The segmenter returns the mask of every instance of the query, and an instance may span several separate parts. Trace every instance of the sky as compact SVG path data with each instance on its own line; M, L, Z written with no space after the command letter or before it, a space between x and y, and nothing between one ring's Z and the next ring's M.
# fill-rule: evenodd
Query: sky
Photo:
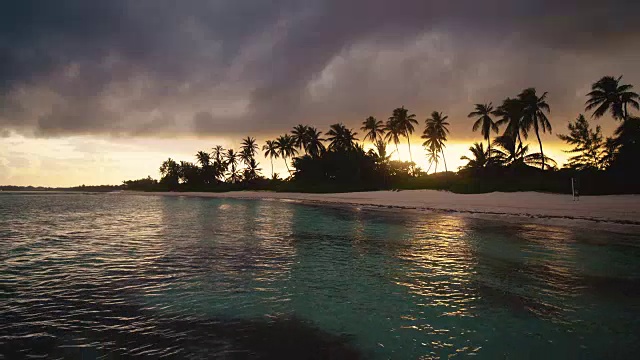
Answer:
M428 168L419 136L431 111L441 111L449 116L451 134L445 153L449 169L456 169L471 143L482 138L471 130L472 121L466 117L476 103L492 102L496 104L530 86L548 93L553 133L542 135L545 151L561 163L567 156L556 134L566 132L566 125L582 111L590 85L604 75L623 75L625 82L640 86L640 2L624 0L597 1L593 0L348 0L212 0L208 1L114 0L99 2L79 0L49 1L25 0L4 3L0 12L0 184L55 186L118 184L127 179L159 177L158 167L165 158L194 161L194 153L217 146L238 147L243 137L253 136L261 143L288 131L296 124L311 124L326 132L330 124L340 122L357 130L368 115L386 121L394 108L405 105L421 122L411 141L414 158L422 168ZM609 135L617 124L607 117L595 121ZM269 160L260 158L264 175L271 173ZM399 157L408 161L408 146L400 145ZM276 172L284 171L284 161L276 160ZM532 149L538 145L530 139Z

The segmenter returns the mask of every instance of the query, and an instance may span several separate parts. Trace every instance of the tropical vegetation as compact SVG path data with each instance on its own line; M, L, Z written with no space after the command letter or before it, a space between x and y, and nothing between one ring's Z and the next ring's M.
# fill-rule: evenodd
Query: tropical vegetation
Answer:
M571 147L565 151L571 155L562 169L544 151L541 133L552 133L551 109L547 92L539 92L534 88L526 88L515 96L504 98L495 108L492 102L476 103L468 115L470 129L480 134L482 142L475 142L461 159L467 162L456 171L449 171L445 155L446 144L450 135L450 119L444 112L434 111L425 119L421 137L429 166L425 171L414 164L411 149L411 136L419 125L418 117L403 106L393 109L385 122L373 116L366 117L357 131L342 123L335 123L324 132L310 125L298 124L289 132L265 141L261 147L255 137L244 137L238 150L217 145L209 152L202 150L195 153L195 162L167 160L160 165L160 180L145 179L125 182L126 188L186 191L192 190L221 191L248 189L259 189L279 191L347 191L389 189L433 188L464 192L531 190L567 192L572 177L582 177L582 184L589 189L584 193L618 192L640 192L634 176L640 156L640 119L632 114L633 109L639 110L639 97L630 84L625 84L620 77L605 76L595 82L587 96L585 111L595 121L609 114L619 126L608 138L604 136L601 125L592 126L583 113L566 125L568 133L556 135ZM259 150L270 163L270 173L265 177L256 158ZM410 161L401 161L398 145L406 137ZM287 171L284 175L276 174L273 162L281 158ZM527 142L530 136L535 135L533 151ZM444 172L438 172L440 164L444 165ZM387 145L396 149L389 154Z

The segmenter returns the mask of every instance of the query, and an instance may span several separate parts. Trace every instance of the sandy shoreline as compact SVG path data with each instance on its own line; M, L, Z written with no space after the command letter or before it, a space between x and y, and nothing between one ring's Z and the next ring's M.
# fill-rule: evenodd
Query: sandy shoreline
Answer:
M443 191L425 190L407 190L398 192L386 191L330 194L285 193L250 191L221 193L189 192L182 193L170 192L126 192L134 194L220 198L286 200L308 203L361 206L370 208L406 210L429 212L457 213L471 215L520 217L520 218L553 220L565 222L570 221L586 222L585 227L590 223L604 223L630 226L640 231L640 195L581 196L580 201L573 201L570 195L540 193L532 192L473 194L457 194Z

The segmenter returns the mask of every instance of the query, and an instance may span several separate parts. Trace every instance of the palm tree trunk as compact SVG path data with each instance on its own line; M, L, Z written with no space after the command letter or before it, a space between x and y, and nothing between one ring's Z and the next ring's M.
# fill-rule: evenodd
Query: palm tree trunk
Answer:
M286 157L284 157L285 163L287 170L287 176L288 174L287 178L291 175L290 170L288 166L288 162Z
M445 168L445 172L448 172L447 168L446 159L444 153L443 149L442 151L441 149L442 157L444 162Z
M398 143L395 143L396 147L396 153L398 157L398 160L400 160L400 157L398 147Z
M624 117L623 121L626 121L628 117L628 112L627 103L624 103Z
M433 162L430 162L428 170L425 172L428 174L430 170L433 165Z
M542 158L542 170L546 169L545 168L545 159L543 151L543 149L541 141L539 134L539 133L536 128L536 135L539 142L541 156Z
M487 149L487 159L488 161L491 157L491 144L490 137L487 137L488 146Z
M272 169L272 180L274 177L274 171L273 160L273 156L270 156L271 165Z
M411 151L410 141L409 136L407 136L408 146L409 147L410 159L411 163L413 163Z
M521 147L522 149L522 142L519 130L517 136L518 140L520 149ZM516 149L516 155L518 151L518 150L517 146ZM522 153L521 156L524 157L524 153Z

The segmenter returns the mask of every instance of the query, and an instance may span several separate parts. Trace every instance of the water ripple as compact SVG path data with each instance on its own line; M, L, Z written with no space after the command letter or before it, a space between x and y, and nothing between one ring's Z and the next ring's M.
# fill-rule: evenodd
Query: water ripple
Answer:
M640 236L615 234L527 224L511 224L444 215L397 215L353 209L336 209L272 201L249 201L119 195L1 195L0 205L0 358L109 358L113 357L180 358L280 358L284 355L321 358L436 358L472 355L487 358L581 357L586 358L625 357L638 351L640 327Z

